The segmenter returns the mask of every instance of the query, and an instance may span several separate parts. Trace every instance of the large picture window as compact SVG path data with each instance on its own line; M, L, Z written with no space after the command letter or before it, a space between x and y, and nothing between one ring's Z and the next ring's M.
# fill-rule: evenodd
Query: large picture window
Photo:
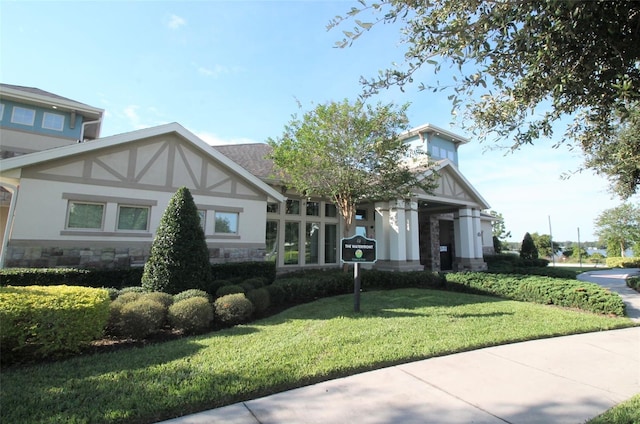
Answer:
M267 221L266 226L266 239L265 260L275 262L277 261L278 241L278 221Z
M319 260L319 241L320 223L312 222L308 222L306 225L305 254L305 264L317 264Z
M325 263L337 263L337 226L333 224L325 224Z
M67 224L67 228L88 229L102 229L103 224L104 204L77 202L73 201L69 203Z
M120 206L118 211L117 228L119 230L147 231L149 226L149 207L124 206Z
M300 239L299 238L300 224L296 222L285 222L285 232L284 255L284 264L286 265L299 264L299 250L300 246L299 243Z
M238 234L238 222L239 214L235 212L219 212L215 211L215 233L228 234Z

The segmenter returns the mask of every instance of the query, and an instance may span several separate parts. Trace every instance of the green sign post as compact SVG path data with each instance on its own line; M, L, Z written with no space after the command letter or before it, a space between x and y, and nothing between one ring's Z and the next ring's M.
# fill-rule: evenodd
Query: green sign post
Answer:
M343 263L354 263L354 312L360 312L360 296L361 282L360 269L359 265L362 263L375 263L377 259L377 255L376 240L367 238L363 236L356 235L349 238L341 238L341 259Z

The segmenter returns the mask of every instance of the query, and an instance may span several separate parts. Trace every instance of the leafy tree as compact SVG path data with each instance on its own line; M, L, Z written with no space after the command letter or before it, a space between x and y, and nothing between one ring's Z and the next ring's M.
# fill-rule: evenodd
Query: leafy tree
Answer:
M328 23L329 30L353 20L355 28L343 31L346 38L336 44L340 47L349 46L366 31L379 24L400 22L405 62L380 72L377 77L362 80L366 96L392 86L403 87L417 79L421 68L432 68L435 74L446 78L441 69L454 68L450 81L438 81L433 85L418 85L422 89L449 91L454 113L458 113L466 104L464 125L469 122L468 126L481 140L496 137L511 140L513 150L553 134L553 124L561 124L562 117L569 116L573 121L566 127L565 140L574 142L586 155L585 166L607 175L615 182L614 189L624 197L636 191L638 184L637 171L624 158L636 164L640 145L629 140L622 147L611 143L618 123L624 127L637 105L640 92L640 2L632 0L548 1L435 0L429 1L383 0L368 4L365 0L359 0L362 6L352 8L344 17L338 16ZM359 19L365 11L374 14L370 23ZM616 158L609 157L609 149L623 156Z
M609 256L625 256L625 250L636 243L640 242L640 206L634 205L630 203L625 203L620 206L603 211L594 221L595 233L602 241L607 243ZM610 250L614 245L618 247L616 254Z
M599 174L608 178L611 183L611 190L622 198L629 198L637 192L640 182L640 104L635 103L634 109L630 111L629 118L619 124L614 134L608 138L597 138L583 143L585 155L585 167L594 169ZM584 136L592 137L589 131Z
M531 236L538 251L539 255L550 258L552 255L552 247L551 245L552 241L550 235L534 233ZM559 244L553 241L553 253L554 253L560 250Z
M207 289L211 278L211 266L209 260L209 254L203 230L200 224L200 218L193 198L187 187L181 187L172 197L162 217L151 248L150 256L145 264L142 279L142 286L149 291L159 291L174 294L190 289Z
M360 201L383 200L411 197L413 189L420 188L430 193L434 189L435 174L424 177L429 165L424 161L426 155L411 159L408 155L409 145L400 140L399 134L408 128L408 120L405 113L407 105L397 108L393 104L370 106L359 100L354 103L346 100L317 105L313 110L304 113L302 117L294 115L280 138L267 140L273 149L271 156L277 169L286 185L305 195L315 195L330 198L337 207L345 222L344 237L352 235L356 206Z
M521 259L537 259L539 256L538 251L536 247L533 239L530 233L527 232L524 237L521 245L520 254Z
M506 230L506 227L504 223L504 219L502 214L496 211L489 211L489 214L496 218L492 223L492 230L494 250L496 253L500 253L504 250L508 250L508 247L504 244L507 238L511 237L511 232Z

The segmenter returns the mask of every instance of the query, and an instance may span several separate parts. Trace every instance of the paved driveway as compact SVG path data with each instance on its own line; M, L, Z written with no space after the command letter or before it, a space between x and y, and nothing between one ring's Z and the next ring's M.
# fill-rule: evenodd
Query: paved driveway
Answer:
M577 276L578 280L595 283L607 288L614 292L620 294L626 306L627 315L634 320L640 322L640 293L630 288L626 284L626 280L629 276L640 275L640 268L615 269L592 271L586 272Z

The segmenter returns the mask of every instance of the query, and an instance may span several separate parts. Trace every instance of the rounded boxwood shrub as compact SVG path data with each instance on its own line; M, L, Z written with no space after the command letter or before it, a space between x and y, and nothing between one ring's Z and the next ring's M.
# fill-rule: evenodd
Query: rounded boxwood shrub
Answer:
M238 286L242 287L244 291L244 293L247 293L252 290L256 288L255 286L248 282L244 281L240 283L239 282Z
M241 293L245 293L245 292L244 288L238 285L233 284L229 284L221 287L216 291L216 296L219 297L225 296L225 295Z
M242 282L244 283L252 285L255 289L261 288L267 285L269 281L268 280L267 278L261 277L254 277L246 279Z
M144 293L140 292L130 291L132 292L126 292L119 295L113 302L115 303L119 303L123 304L135 301L143 297Z
M199 297L204 298L208 301L210 300L210 296L206 291L198 289L189 289L174 295L173 298L174 303L187 299L195 297Z
M286 293L283 287L276 285L272 284L265 287L265 288L269 293L271 305L283 305L286 301Z
M152 292L144 294L143 293L143 297L146 298L150 299L155 300L161 303L165 308L169 308L174 302L175 301L173 296L167 293L161 292Z
M246 295L247 299L254 305L255 310L258 314L262 313L269 308L270 304L271 304L270 299L269 291L264 288L257 288L249 291Z
M209 328L214 318L213 311L213 307L206 298L199 296L194 296L178 301L169 307L168 317L171 327L182 331L185 333L191 334L203 331Z
M116 301L112 303L109 328L113 335L138 339L143 339L156 331L160 329L165 319L167 309L158 301L143 296L134 301L124 303Z
M247 299L243 293L236 293L223 296L217 299L214 303L215 316L223 323L229 325L234 325L243 323L249 321L254 311L254 305Z
M119 295L132 292L135 293L144 293L148 291L143 288L144 287L138 286L133 286L129 287L126 287L119 290Z

